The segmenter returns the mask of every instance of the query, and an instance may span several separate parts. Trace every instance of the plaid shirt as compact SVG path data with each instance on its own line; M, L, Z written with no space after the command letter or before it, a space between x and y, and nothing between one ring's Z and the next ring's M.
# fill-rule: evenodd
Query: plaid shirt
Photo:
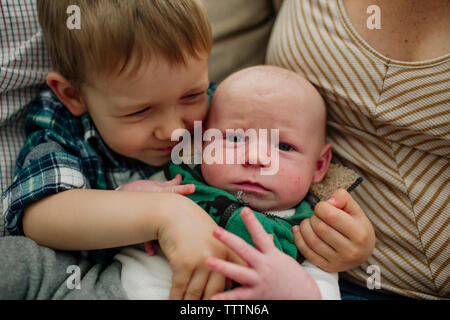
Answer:
M5 226L11 235L23 235L21 223L21 217L25 207L47 196L71 189L90 189L113 190L125 183L135 179L147 179L160 168L151 166L120 156L105 145L90 117L87 113L80 117L74 117L50 89L46 88L32 105L25 124L27 139L20 152L17 160L14 180L12 184L3 194L3 213ZM207 92L209 101L217 85L211 84Z
M16 172L13 183L3 194L3 211L5 225L9 233L13 235L22 235L21 217L25 207L47 196L73 188L112 190L129 181L132 175L145 179L149 178L158 168L152 167L139 162L130 160L115 153L105 145L88 114L82 116L78 118L73 116L50 89L42 91L38 99L34 102L26 119L25 127L27 139L19 154L16 165Z

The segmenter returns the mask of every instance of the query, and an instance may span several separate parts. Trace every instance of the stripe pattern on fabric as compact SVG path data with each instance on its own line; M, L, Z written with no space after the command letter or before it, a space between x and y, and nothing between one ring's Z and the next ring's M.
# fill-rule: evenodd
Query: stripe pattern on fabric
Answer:
M383 288L400 294L418 298L450 298L450 64L450 55L427 61L415 63L402 62L388 59L374 50L358 35L348 19L341 0L285 0L274 29L267 55L267 63L282 66L298 72L316 85L326 101L329 115L329 140L333 147L334 154L341 163L360 173L365 180L353 195L371 220L376 231L377 241L373 256L360 267L348 272L352 279L364 285L370 275L365 272L369 265L380 266Z

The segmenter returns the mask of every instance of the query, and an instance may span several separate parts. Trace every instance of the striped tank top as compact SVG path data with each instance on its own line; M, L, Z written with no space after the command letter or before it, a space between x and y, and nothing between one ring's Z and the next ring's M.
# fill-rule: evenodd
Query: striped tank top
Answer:
M334 159L360 173L365 181L352 193L373 224L377 238L376 247L371 258L359 267L346 272L343 276L364 286L371 275L367 270L370 265L379 266L382 289L411 297L432 299L450 297L450 124L450 55L422 62L402 62L386 58L368 45L359 35L351 24L341 0L285 0L274 28L267 54L267 63L284 67L296 71L316 85L327 103L329 114L328 126L329 130L328 138L333 147Z

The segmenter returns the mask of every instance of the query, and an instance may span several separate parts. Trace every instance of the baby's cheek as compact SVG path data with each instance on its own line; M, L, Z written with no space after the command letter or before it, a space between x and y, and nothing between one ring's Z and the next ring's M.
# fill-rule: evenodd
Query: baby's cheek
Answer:
M309 187L306 182L307 179L302 178L301 176L296 174L293 171L290 175L286 175L280 178L280 182L278 188L281 189L280 197L283 199L283 202L296 204L302 200L306 195L309 189Z
M220 186L224 184L226 175L226 168L222 168L227 166L222 166L213 164L209 165L208 165L204 163L201 165L202 173L202 174L206 182L211 186L215 187L220 188Z

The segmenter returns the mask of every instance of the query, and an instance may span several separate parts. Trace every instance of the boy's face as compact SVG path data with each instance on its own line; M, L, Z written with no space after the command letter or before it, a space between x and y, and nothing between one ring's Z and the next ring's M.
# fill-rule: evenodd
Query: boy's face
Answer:
M249 164L249 143L236 142L233 147L239 157L245 157L245 164L202 164L202 172L206 182L211 185L236 195L239 190L245 191L244 199L254 209L261 211L289 209L297 205L306 195L312 182L315 182L318 165L318 160L325 146L323 133L325 118L315 111L323 107L319 106L315 108L316 101L307 97L300 100L297 93L289 94L278 94L276 88L269 94L252 94L250 85L248 91L244 88L214 97L207 123L207 128L216 128L225 133L227 129L270 129L279 129L279 142L275 149L279 154L279 171L274 175L261 175L261 168L265 166L260 162L253 164ZM224 155L227 148L224 143ZM234 136L228 139L235 140Z
M206 54L200 58L188 57L185 64L172 65L166 59L156 56L151 57L151 62L143 63L138 72L127 76L123 75L101 81L97 79L92 85L83 88L83 100L96 127L105 143L115 152L125 157L138 160L150 165L159 166L166 164L170 159L171 150L177 143L171 141L172 132L179 128L193 131L194 121L203 120L207 112L207 91L209 84L207 65L209 56Z

